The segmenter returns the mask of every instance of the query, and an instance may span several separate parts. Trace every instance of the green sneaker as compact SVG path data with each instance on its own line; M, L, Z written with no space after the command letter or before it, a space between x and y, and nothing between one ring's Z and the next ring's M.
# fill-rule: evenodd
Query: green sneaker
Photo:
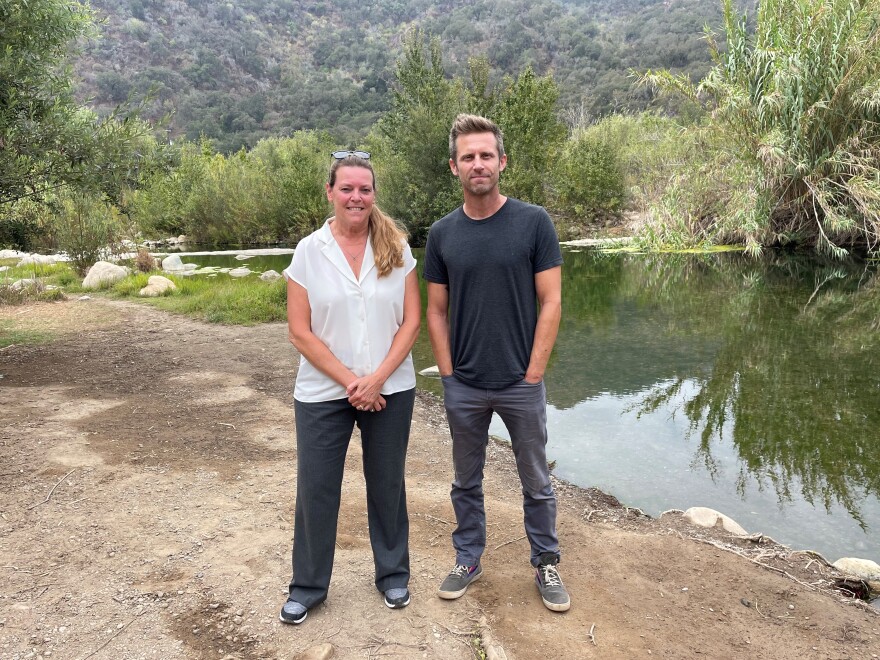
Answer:
M562 581L557 568L559 557L549 552L541 555L536 572L535 581L545 606L550 610L560 612L567 611L570 607L570 597Z
M464 595L470 584L480 578L482 574L482 570L480 564L473 566L456 565L442 583L438 591L439 597L445 599L456 599Z

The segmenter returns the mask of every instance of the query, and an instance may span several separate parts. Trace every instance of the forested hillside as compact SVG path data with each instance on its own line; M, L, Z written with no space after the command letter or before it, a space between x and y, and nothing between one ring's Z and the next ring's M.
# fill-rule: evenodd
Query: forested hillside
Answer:
M300 129L328 129L340 143L355 142L390 105L390 93L402 40L409 29L417 26L441 40L444 65L450 75L466 75L469 56L487 55L494 78L517 74L530 64L540 76L551 72L560 89L560 110L598 118L613 111L643 109L653 102L648 88L633 86L629 70L663 67L698 78L708 70L709 58L701 27L720 24L720 5L713 0L448 0L327 0L92 0L92 6L105 21L100 38L89 42L76 63L79 97L106 111L129 99L138 100L154 90L144 115L151 120L170 114L169 133L195 140L204 134L223 152L254 145L261 137L284 135Z

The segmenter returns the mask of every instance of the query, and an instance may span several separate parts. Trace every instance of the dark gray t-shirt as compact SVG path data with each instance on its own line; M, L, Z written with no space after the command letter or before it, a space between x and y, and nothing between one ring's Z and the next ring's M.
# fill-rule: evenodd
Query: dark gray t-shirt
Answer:
M562 257L557 236L550 217L543 208L508 197L502 208L491 217L481 220L470 219L460 207L434 224L428 236L423 275L430 282L449 285L450 343L454 373L462 381L472 386L498 390L523 380L529 363L537 320L537 305L534 274L562 264Z

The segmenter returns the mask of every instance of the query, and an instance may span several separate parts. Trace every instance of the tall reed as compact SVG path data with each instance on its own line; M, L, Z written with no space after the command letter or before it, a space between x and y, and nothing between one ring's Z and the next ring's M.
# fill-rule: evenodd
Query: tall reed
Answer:
M863 244L876 250L880 234L880 0L767 0L760 3L753 31L746 16L737 14L730 0L723 0L725 47L721 46L717 35L707 29L706 36L715 66L698 85L667 71L647 72L640 81L666 91L683 95L704 108L708 117L694 129L703 133L708 148L705 160L710 166L700 184L716 191L705 197L719 203L713 208L693 208L688 211L711 218L711 230L740 238L753 253L768 245L805 242L839 257L845 255L852 246Z

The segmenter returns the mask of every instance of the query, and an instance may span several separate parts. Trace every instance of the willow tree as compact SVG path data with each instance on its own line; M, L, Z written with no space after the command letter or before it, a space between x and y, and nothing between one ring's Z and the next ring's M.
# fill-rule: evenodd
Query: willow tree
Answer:
M704 189L703 194L682 196L681 176L671 187L665 207L670 216L680 212L709 221L700 228L710 234L739 237L753 253L763 246L788 243L809 244L840 257L848 253L846 249L861 243L876 251L880 235L880 0L768 0L760 2L753 31L744 15L737 14L730 0L723 1L725 47L710 29L706 33L714 66L699 85L665 71L646 73L640 80L663 90L683 95L706 109L707 119L695 129L706 146L708 166L690 171ZM680 199L687 199L692 208L682 209Z
M43 240L68 234L47 226L65 207L63 198L80 198L75 206L110 205L125 212L125 197L146 170L164 165L164 158L148 126L136 118L136 111L122 112L122 108L102 118L74 98L72 73L68 61L71 54L84 39L97 36L94 15L87 2L71 0L0 0L0 173L0 244L26 249L38 233ZM76 213L77 223L88 222L93 213ZM94 235L86 230L76 231L78 235ZM69 246L61 244L54 246L66 250Z

